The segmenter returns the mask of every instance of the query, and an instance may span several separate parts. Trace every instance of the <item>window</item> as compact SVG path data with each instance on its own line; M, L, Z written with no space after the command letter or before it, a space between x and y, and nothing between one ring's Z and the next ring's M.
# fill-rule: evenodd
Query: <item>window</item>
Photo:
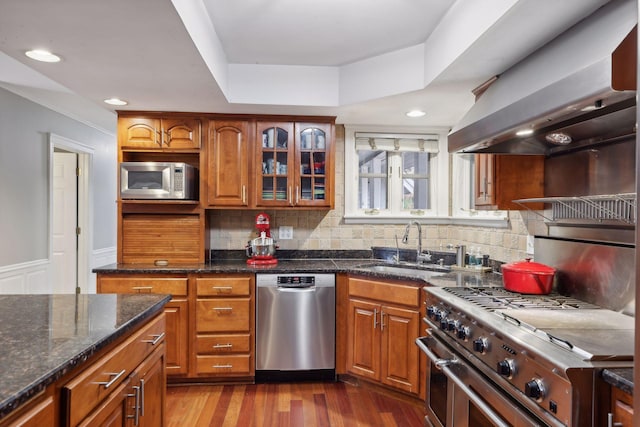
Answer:
M345 219L349 222L376 222L375 217L391 223L393 219L404 221L410 218L434 217L442 214L446 215L448 190L445 190L444 199L439 196L438 186L448 189L447 165L446 142L443 131L413 133L360 131L356 130L347 131L345 145Z
M507 211L475 211L474 182L475 172L474 155L458 153L449 156L447 148L447 129L383 128L375 127L345 126L345 211L344 218L346 223L402 223L411 219L416 219L423 223L438 224L480 225L490 227L506 227L508 223Z

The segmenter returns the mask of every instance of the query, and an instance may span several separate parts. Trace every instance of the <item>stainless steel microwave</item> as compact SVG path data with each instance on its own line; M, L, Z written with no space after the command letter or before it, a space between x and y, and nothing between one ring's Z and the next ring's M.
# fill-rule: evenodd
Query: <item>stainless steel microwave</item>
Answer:
M167 199L194 200L198 199L197 190L197 169L187 163L161 162L121 162L120 167L120 199Z

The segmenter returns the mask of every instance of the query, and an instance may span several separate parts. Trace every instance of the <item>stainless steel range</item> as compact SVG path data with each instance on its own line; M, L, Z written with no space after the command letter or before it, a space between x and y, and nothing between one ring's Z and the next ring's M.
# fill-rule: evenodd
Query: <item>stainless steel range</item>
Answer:
M523 295L510 292L498 287L452 287L448 288L426 287L425 291L427 314L425 318L427 336L418 339L417 344L429 357L426 425L439 427L490 426L604 426L604 414L598 414L597 406L600 372L605 367L633 366L634 318L572 298L553 293L549 295Z

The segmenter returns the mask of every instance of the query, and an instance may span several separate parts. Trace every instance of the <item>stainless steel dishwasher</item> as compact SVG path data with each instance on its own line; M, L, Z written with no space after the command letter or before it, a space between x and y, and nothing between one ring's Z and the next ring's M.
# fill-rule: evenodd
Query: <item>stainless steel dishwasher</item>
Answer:
M256 274L257 295L256 306L256 381L300 380L321 379L335 380L335 274L308 274Z

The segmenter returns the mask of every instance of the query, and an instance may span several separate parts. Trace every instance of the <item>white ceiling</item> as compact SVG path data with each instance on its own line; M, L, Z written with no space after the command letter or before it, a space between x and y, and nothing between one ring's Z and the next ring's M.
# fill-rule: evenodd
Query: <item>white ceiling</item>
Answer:
M77 119L114 133L115 111L101 100L115 96L127 99L131 110L337 115L337 123L452 127L473 102L471 89L503 71L608 1L601 0L262 0L62 0L3 0L0 9L0 86ZM63 57L59 64L38 63L24 56L24 50L44 47ZM403 113L418 107L428 113L421 119L408 119Z

